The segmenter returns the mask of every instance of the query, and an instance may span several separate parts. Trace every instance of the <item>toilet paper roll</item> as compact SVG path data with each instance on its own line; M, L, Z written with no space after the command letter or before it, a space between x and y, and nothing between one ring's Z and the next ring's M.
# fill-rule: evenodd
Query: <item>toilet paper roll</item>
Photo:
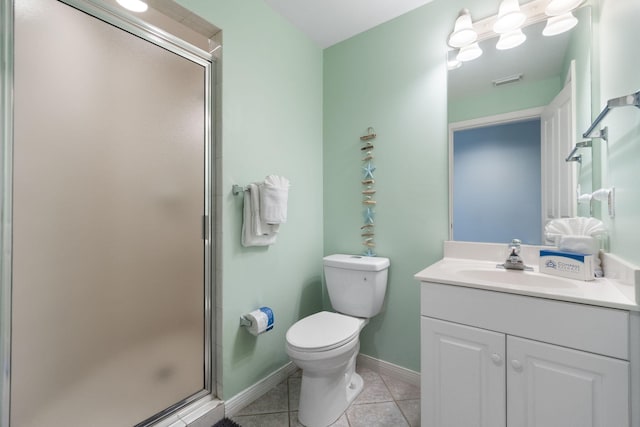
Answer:
M268 307L260 307L260 308L249 313L245 315L245 318L251 322L251 325L247 327L248 331L252 334L256 336L263 333L273 329L274 323L274 317L272 309Z

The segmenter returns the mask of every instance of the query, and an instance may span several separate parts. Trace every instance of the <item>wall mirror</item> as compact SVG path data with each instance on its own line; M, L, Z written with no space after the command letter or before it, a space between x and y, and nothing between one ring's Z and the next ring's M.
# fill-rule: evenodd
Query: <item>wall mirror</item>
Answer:
M523 45L507 50L496 50L497 37L481 41L482 56L448 72L449 172L450 194L450 236L451 240L502 243L518 237L528 244L543 244L544 225L550 218L581 215L585 208L577 205L577 191L591 192L591 149L581 149L582 162L565 162L565 158L591 122L591 53L592 38L591 7L583 7L573 12L579 23L569 31L549 38L541 35L546 21L526 26L523 30L527 38ZM564 117L568 129L549 131L549 114ZM570 98L571 108L563 111L566 92Z

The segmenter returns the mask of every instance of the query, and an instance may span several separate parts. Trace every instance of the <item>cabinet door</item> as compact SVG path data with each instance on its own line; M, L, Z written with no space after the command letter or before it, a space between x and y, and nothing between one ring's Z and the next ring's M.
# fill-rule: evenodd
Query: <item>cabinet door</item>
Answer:
M629 426L629 362L515 337L507 336L507 410L509 427L622 427Z
M489 331L438 320L421 317L421 373L422 401L421 414L423 427L505 427L505 335Z

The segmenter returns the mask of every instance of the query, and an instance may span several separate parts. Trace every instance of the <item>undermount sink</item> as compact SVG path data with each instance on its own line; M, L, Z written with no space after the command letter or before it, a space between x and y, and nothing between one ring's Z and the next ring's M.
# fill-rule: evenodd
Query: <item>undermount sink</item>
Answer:
M468 279L486 281L508 285L524 286L540 288L565 289L573 289L577 288L575 281L571 280L530 271L514 270L487 267L485 268L464 268L457 270L458 274Z

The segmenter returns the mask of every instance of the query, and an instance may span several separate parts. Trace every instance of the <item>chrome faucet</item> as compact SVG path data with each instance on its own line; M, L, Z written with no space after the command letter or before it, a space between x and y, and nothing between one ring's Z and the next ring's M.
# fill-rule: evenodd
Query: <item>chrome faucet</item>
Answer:
M509 254L507 258L503 264L498 264L498 267L515 270L533 270L532 267L526 266L523 260L520 255L521 245L521 241L518 239L512 239L511 243L509 244L508 249Z

